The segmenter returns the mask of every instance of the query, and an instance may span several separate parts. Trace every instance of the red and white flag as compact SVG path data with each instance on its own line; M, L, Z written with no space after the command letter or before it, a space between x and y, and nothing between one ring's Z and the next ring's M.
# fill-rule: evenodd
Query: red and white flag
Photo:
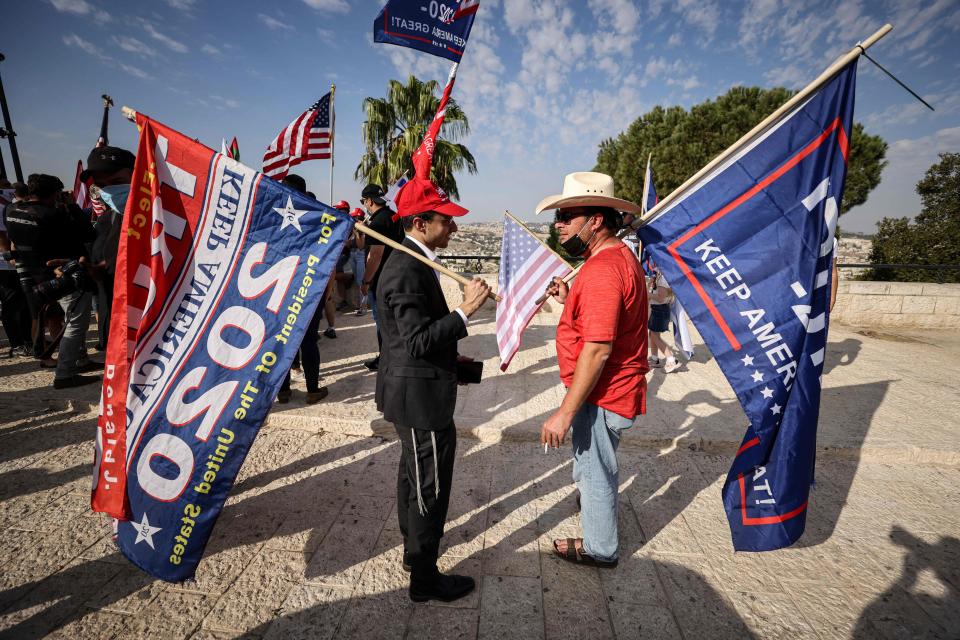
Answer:
M263 158L263 173L277 180L282 180L293 166L308 160L319 159L331 159L333 154L333 112L332 93L328 93L295 119L278 134L266 151Z
M445 88L436 113L420 146L414 154L412 158L416 176L425 179L429 180L435 150L436 138L444 121L446 110L455 80L459 63L454 63L451 68Z
M81 179L81 174L83 170L82 160L78 160L77 170L76 172L72 195L76 203L81 209L85 209L91 206L91 200L89 190L89 185Z
M564 276L571 271L570 265L534 235L519 221L507 214L504 219L499 278L499 293L502 297L501 303L497 305L496 332L501 361L501 370L505 370L521 345L521 334L541 306L536 302L552 278Z

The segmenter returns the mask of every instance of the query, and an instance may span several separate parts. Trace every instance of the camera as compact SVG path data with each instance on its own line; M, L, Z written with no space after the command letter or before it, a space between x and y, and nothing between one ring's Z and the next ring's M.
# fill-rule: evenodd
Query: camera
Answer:
M34 293L38 296L54 302L76 291L91 288L92 283L83 267L78 260L72 260L60 268L61 275L33 286Z

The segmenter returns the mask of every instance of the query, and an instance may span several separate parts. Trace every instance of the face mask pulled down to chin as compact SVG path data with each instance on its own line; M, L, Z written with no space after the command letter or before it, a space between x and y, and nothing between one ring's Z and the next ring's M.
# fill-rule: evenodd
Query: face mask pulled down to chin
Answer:
M585 241L581 239L580 234L590 220L589 216L576 234L570 238L560 243L564 250L572 257L579 257L587 251L589 244L596 232L591 233L589 238Z

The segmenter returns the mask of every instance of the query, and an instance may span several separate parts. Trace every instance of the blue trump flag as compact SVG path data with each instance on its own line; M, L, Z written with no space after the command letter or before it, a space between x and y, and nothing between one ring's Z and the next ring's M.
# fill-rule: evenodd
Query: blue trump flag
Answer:
M732 386L750 422L723 488L723 500L736 550L761 551L792 545L803 533L814 466L822 371L827 335L834 231L844 186L854 106L856 64L852 62L819 91L690 188L640 229L640 236L706 342Z
M389 0L376 17L373 27L374 41L388 43L415 49L457 62L461 59L479 4L479 0Z
M245 457L273 401L323 293L352 224L350 216L299 193L140 114L141 136L119 248L111 329L105 368L92 497L93 509L118 517L118 544L123 554L145 572L169 582L193 577L213 527Z

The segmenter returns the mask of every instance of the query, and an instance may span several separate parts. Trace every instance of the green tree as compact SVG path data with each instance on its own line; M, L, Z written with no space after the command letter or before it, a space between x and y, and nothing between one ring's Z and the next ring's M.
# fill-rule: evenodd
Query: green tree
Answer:
M420 145L439 105L438 81L423 82L411 74L406 84L396 80L390 81L386 98L367 97L362 104L367 119L362 126L362 135L366 149L354 174L356 180L388 186L408 171L412 175L412 155ZM465 169L472 174L478 173L475 161L467 147L455 142L469 133L468 117L452 97L447 104L445 119L436 143L430 179L452 198L459 199L459 192L454 174Z
M946 264L955 265L960 264L960 153L941 153L938 161L928 169L923 179L918 182L916 189L921 198L921 211L912 223L906 218L885 218L878 223L878 230L874 237L869 261L874 264L923 264L927 265ZM930 271L912 270L901 270L875 267L865 274L865 279L908 281L923 281L932 279L933 275ZM943 271L936 276L950 282L960 282L960 271Z
M678 106L665 108L658 106L637 119L623 132L616 137L602 141L599 147L595 170L613 176L618 196L637 202L641 199L644 175L648 154L652 153L657 192L662 196L667 195L790 98L795 92L782 88L734 87L718 98L695 105L688 111ZM849 162L841 213L866 201L868 193L879 183L887 145L881 138L867 134L859 123L855 123L851 136Z

